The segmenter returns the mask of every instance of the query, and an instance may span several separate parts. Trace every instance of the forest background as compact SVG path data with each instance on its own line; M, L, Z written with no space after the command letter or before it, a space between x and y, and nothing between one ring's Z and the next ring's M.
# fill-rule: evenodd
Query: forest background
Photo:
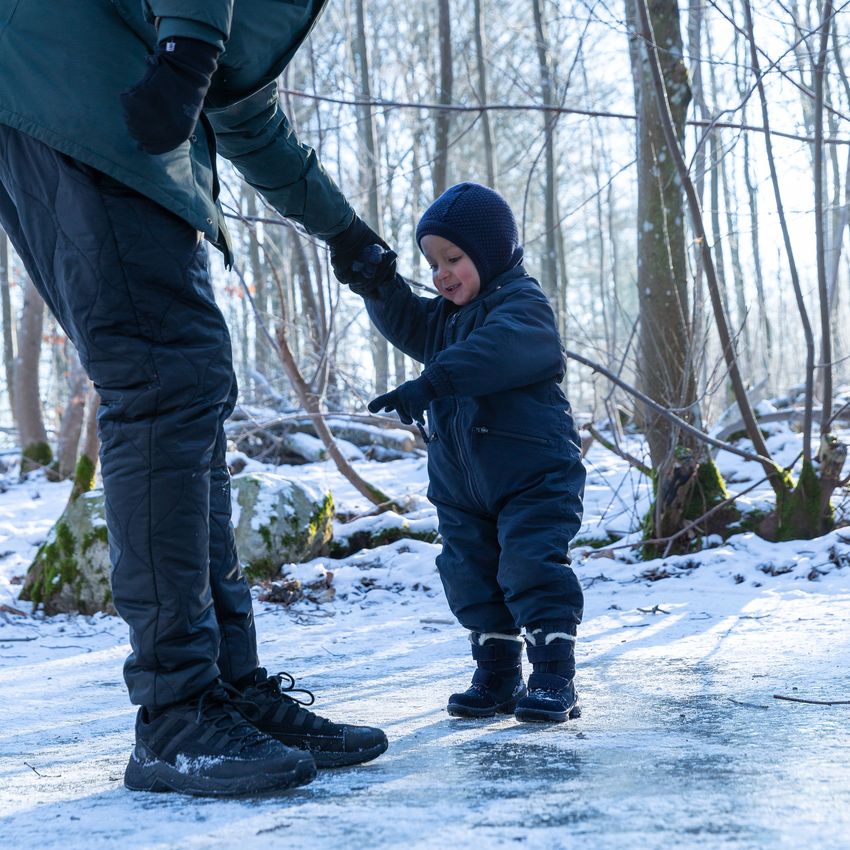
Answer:
M566 387L586 442L598 440L652 479L656 500L642 522L649 547L688 549L709 535L750 527L769 540L817 536L841 521L846 449L833 426L850 415L841 390L850 371L848 222L850 218L850 94L847 2L782 0L649 0L528 0L508 6L484 0L438 0L425 4L330 0L322 19L279 82L286 113L301 140L314 148L357 210L398 252L401 272L429 288L428 274L415 243L414 225L431 200L456 181L473 180L494 186L517 212L528 267L552 300L568 356ZM325 247L280 217L221 160L222 198L234 235L235 265L229 273L211 250L218 299L232 330L242 413L260 431L265 416L296 421L306 408L323 440L322 415L330 412L362 417L369 398L417 374L420 366L392 349L370 326L361 302L332 277ZM0 408L4 461L64 478L76 474L83 490L94 483L96 397L71 346L42 303L1 231L0 285L4 355ZM771 509L743 519L712 459L719 447L758 462L776 500ZM766 424L781 418L802 430L801 455L789 466L773 460L764 441ZM626 453L622 435L632 429L646 436L643 456Z

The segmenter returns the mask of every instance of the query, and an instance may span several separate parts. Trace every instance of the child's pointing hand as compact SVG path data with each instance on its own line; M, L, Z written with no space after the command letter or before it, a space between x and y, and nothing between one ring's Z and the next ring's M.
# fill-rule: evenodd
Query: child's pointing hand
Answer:
M369 412L376 413L382 410L389 412L396 411L402 423L409 425L415 423L424 424L424 412L430 403L436 396L434 389L430 381L424 375L418 378L404 383L395 389L376 398L368 404Z

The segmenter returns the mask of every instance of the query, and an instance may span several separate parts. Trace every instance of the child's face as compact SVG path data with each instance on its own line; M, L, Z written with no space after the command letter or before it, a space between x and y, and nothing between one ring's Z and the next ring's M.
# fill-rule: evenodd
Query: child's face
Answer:
M469 257L455 244L438 235L429 234L422 237L420 244L426 260L431 268L433 280L440 294L458 306L467 304L477 297L481 287L479 275L475 266Z

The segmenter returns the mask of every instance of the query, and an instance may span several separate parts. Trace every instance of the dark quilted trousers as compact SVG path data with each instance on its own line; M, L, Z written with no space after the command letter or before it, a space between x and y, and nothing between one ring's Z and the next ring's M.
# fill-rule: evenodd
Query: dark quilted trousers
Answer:
M191 697L219 676L232 683L258 666L250 592L238 564L230 521L230 483L225 461L224 421L233 409L237 392L228 330L213 297L205 248L193 227L134 191L15 130L0 125L0 220L47 304L74 343L100 397L99 427L115 607L130 626L131 653L125 665L125 677L133 703L151 706L163 705Z

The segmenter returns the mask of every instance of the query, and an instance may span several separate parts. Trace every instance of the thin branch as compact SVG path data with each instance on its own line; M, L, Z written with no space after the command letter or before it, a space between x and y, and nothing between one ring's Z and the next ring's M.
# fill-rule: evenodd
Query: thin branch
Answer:
M602 365L594 362L574 352L568 350L564 352L567 357L581 363L604 376L631 395L640 400L654 411L700 441L729 452L748 460L770 468L768 475L776 474L779 470L775 462L764 456L743 450L732 444L712 437L689 423L620 378Z
M850 700L819 700L804 698L800 698L777 694L773 694L774 699L800 703L823 705L850 705Z
M628 463L644 475L650 478L652 477L652 470L632 455L611 441L604 437L598 429L591 423L586 423L581 430L585 430L604 447Z
M498 111L547 112L602 118L633 121L638 118L634 114L586 109L554 105L532 104L481 104L469 105L403 101L368 98L343 98L316 94L293 89L280 89L285 94L306 99L353 107L392 108L434 111L448 111L460 113L478 113ZM813 137L747 124L696 119L691 119L686 122L688 126L733 129L761 133L768 133L775 136L801 142L814 143ZM850 145L850 139L831 137L823 140L823 144Z

